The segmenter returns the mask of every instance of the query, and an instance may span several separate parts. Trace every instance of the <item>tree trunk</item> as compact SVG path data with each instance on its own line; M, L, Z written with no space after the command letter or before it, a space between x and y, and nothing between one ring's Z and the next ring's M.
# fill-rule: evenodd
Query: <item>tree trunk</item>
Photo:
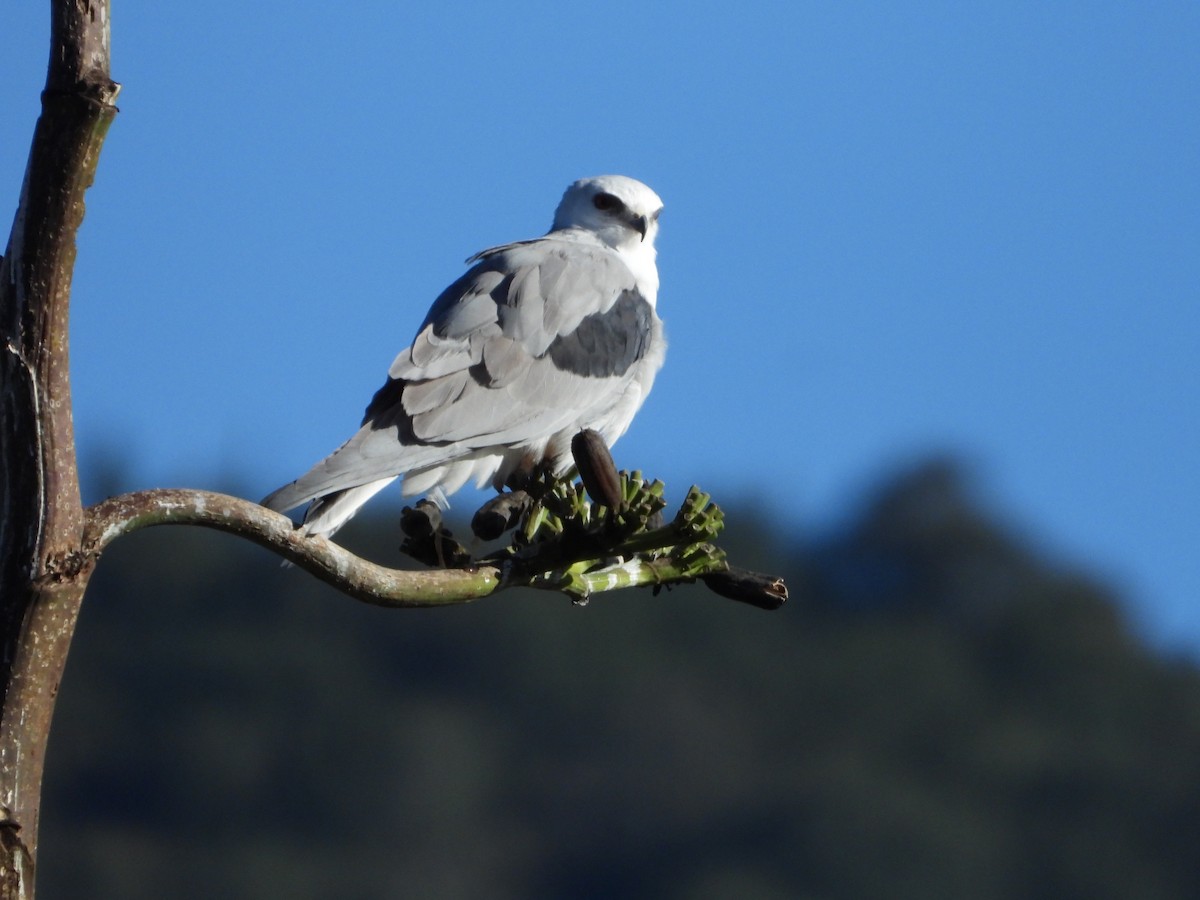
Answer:
M76 468L70 394L68 339L69 306L76 233L84 215L84 194L92 182L105 134L114 116L117 87L109 78L109 21L107 0L56 0L52 5L51 51L46 84L15 221L0 271L0 656L0 805L0 898L33 896L40 791L47 739L55 699L90 566L81 549L84 520Z

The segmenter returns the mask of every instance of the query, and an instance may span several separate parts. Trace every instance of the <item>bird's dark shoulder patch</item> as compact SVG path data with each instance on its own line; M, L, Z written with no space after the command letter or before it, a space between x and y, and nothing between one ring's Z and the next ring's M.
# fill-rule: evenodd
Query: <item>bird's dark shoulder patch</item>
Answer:
M585 377L612 377L624 374L646 354L651 338L653 312L650 305L641 294L633 290L625 290L607 311L586 316L574 331L556 338L549 346L547 354L558 369Z

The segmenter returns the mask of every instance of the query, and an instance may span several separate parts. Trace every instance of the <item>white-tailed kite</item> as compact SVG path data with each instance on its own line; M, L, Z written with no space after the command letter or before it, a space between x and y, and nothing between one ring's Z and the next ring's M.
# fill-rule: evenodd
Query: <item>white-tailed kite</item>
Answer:
M353 437L302 477L263 499L263 505L283 512L310 501L302 527L308 534L332 534L377 492L400 476L404 495L453 493L469 480L501 489L513 473L530 473L542 466L560 476L571 467L570 441L583 428L595 429L610 447L624 432L646 397L665 356L665 338L655 307L659 282L654 244L662 201L647 185L625 176L602 176L575 181L565 192L546 236L487 249L467 261L475 264L436 299L412 343L392 363L387 381L368 405L361 428Z

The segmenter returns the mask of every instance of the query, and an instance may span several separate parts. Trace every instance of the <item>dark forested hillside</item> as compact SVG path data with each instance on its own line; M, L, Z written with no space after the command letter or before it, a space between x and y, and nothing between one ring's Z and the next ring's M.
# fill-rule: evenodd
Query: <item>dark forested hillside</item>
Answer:
M194 530L161 529L124 539L106 556L89 593L62 692L50 753L39 878L45 898L776 898L1200 898L1200 675L1192 665L1158 658L1135 639L1105 587L1039 556L975 505L953 465L933 463L889 482L842 534L789 534L724 496L734 560L788 576L794 599L773 614L721 600L699 588L614 593L578 609L559 596L510 594L443 611L384 611L355 604L233 539ZM349 539L384 560L395 558L395 523L378 517L359 523Z

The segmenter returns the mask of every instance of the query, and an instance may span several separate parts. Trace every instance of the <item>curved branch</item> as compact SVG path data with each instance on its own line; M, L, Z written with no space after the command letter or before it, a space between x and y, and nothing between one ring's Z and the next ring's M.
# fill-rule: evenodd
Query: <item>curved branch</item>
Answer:
M241 498L209 491L182 489L156 489L118 495L86 509L83 552L93 562L116 537L144 528L169 524L190 524L224 531L252 541L280 555L334 587L363 602L390 607L428 607L464 603L485 597L504 587L500 569L493 566L451 570L413 571L391 569L366 561L325 538L305 535L285 516Z
M543 571L536 565L536 556L517 565L484 563L468 568L419 571L391 569L369 562L321 536L306 536L285 516L247 500L215 492L187 489L154 489L118 495L86 509L82 554L75 567L93 566L108 545L122 535L157 525L182 524L206 527L234 534L269 549L355 599L380 606L402 608L445 606L470 602L511 587L529 587L562 593L583 604L593 594L624 588L694 581L700 575L729 574L718 549L698 543L692 551L642 554L637 539L614 549L613 561L557 559ZM720 594L767 608L776 608L783 599L761 597L761 589L748 591L743 587L740 592L717 589ZM696 556L708 557L710 564L697 568Z

